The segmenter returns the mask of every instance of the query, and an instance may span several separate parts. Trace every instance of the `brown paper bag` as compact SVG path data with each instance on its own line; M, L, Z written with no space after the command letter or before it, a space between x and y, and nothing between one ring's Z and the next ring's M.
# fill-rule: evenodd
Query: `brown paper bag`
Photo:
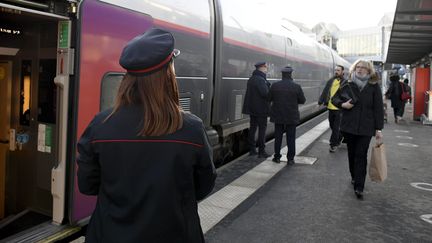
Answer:
M372 148L370 164L369 169L369 176L372 181L377 182L383 182L387 177L387 162L386 158L385 147L383 143L379 144L375 144Z

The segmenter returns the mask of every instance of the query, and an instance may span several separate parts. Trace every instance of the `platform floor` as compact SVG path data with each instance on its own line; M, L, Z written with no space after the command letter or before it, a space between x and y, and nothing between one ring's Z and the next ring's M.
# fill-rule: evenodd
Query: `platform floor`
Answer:
M296 140L299 164L286 167L286 163L276 164L271 161L271 157L265 160L245 155L233 162L219 169L215 189L209 197L199 203L199 211L206 242L211 243L227 242L231 243L301 242L419 242L432 243L432 126L426 126L417 121L412 120L412 107L407 106L404 121L395 125L391 108L387 111L389 119L383 130L384 140L387 149L388 169L388 179L382 183L374 183L367 178L363 201L357 200L353 192L348 167L346 147L342 146L334 153L330 153L328 140L330 136L326 113L298 127ZM273 141L269 141L266 148L269 153L273 153ZM71 242L85 242L84 236Z
M246 179L232 179L226 174L233 174L234 169L244 167L245 161L256 161L256 158L245 157L226 167L219 170L218 186L212 196L200 203L201 219L207 242L432 242L432 126L424 126L419 122L410 120L412 108L407 106L403 122L394 124L391 107L387 112L390 118L383 131L388 160L388 179L382 183L374 183L367 178L363 201L357 200L353 192L348 167L346 147L341 147L334 153L329 153L328 139L331 133L327 129L298 155L318 159L312 164L297 164L293 166L272 163L270 158L260 164L252 170L248 172L251 176ZM269 143L267 147L271 153L273 144ZM207 212L205 206L213 207Z

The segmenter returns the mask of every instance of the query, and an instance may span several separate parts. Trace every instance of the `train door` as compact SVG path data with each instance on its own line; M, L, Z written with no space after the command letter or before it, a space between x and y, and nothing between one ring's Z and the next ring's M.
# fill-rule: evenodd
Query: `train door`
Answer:
M49 222L53 219L52 172L52 168L56 166L57 156L57 100L57 88L54 81L57 69L57 53L58 19L20 12L9 11L1 15L0 20L3 30L8 30L0 34L0 156L0 221L0 239L19 232L25 229L43 222Z
M6 174L6 162L8 158L9 144L9 135L8 135L10 123L10 95L11 77L12 65L10 61L0 61L0 220L4 218L5 214L5 196Z

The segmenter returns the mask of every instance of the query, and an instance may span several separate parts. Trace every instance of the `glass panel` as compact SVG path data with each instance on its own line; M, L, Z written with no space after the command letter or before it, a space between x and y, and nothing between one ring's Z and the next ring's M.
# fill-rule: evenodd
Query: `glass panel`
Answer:
M101 111L113 107L119 86L124 76L124 74L116 73L117 74L109 73L103 77L101 84L101 92L100 109Z
M31 61L29 60L23 60L22 63L21 73L20 94L20 125L30 126L30 110L31 88L31 76L32 78L31 71Z
M46 123L56 123L56 94L57 90L55 85L54 80L56 73L56 59L40 59L39 71L38 94L38 121Z

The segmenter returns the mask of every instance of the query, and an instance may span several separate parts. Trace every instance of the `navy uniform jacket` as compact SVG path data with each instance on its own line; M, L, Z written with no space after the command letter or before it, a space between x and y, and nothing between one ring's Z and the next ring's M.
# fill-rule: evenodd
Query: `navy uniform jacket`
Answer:
M306 101L303 91L300 85L296 84L292 79L284 78L280 81L276 82L272 84L270 91L269 98L271 102L270 121L277 124L296 125L300 122L300 117L298 105L300 104L304 104Z
M340 127L340 131L356 135L367 136L375 136L376 130L382 130L384 123L383 99L381 89L376 81L369 81L361 91L354 82L348 81L342 86L340 88L332 98L332 103L342 110L342 118ZM341 107L342 103L346 102L349 97L354 97L355 103L352 109L345 109Z
M146 137L136 136L141 127L142 112L140 107L130 106L121 109L107 121L103 122L111 110L99 113L91 122L80 139L78 145L78 180L79 190L84 194L98 196L96 207L91 218L87 231L86 242L204 242L200 221L197 211L197 201L202 199L212 191L216 175L212 159L212 151L204 128L200 119L190 114L183 114L183 127L179 130L172 134L158 137Z
M244 101L242 113L247 114L253 116L264 117L268 117L270 108L268 100L268 95L270 84L266 79L266 74L258 70L254 70L253 75L249 79L247 83L247 87L245 96Z

